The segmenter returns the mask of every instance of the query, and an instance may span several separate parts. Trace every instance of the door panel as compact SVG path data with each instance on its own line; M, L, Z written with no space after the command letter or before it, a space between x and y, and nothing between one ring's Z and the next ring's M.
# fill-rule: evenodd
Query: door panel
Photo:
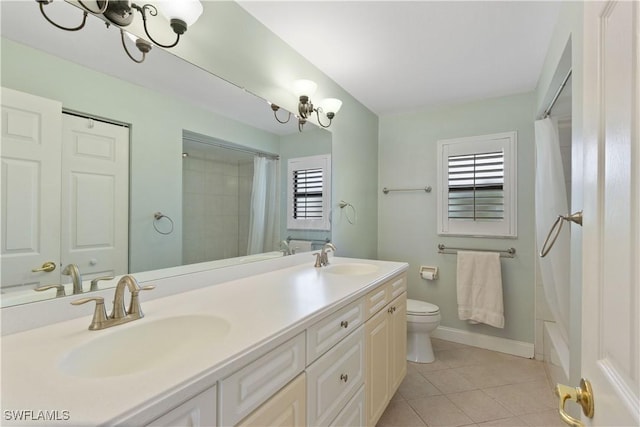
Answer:
M51 162L50 159L59 159L61 150L61 103L2 87L2 187L1 191L2 215L1 243L2 247L1 283L3 288L12 286L33 288L42 285L60 283L59 267L51 272L32 272L32 269L40 267L46 262L51 261L58 265L60 258L59 236L60 230L60 161Z
M77 265L85 278L89 278L102 275L115 275L126 274L128 269L128 201L129 133L128 128L91 119L64 114L63 118L62 193L62 220L61 257L63 265L73 263Z
M640 84L638 74L638 34L640 22L638 2L585 2L584 41L584 79L583 83L584 111L584 201L582 335L582 376L592 382L595 410L593 419L583 417L583 422L594 425L640 425L640 317L640 262L640 157L638 116L640 111Z

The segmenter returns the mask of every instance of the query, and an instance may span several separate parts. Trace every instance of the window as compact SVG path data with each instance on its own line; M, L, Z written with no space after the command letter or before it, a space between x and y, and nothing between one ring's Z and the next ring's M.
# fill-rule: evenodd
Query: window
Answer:
M516 220L516 132L505 133L457 139L443 140L438 142L438 234L508 237L517 237Z
M331 205L330 198L331 181L330 176L330 155L315 156L291 159L288 162L288 203L287 228L294 229L330 230L329 214Z

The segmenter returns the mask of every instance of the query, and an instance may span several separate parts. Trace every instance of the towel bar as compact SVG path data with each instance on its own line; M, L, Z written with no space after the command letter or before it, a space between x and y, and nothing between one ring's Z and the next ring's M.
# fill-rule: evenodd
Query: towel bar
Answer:
M516 249L512 247L505 250L485 249L469 248L447 247L443 244L438 244L438 253L445 254L457 254L457 252L461 250L466 251L496 252L500 254L501 257L511 258L515 258Z

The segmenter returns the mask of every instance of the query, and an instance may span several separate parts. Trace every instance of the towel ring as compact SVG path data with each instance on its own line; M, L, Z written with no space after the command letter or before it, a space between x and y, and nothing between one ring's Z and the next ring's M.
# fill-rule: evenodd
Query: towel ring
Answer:
M567 216L559 215L549 231L539 255L544 258L549 252L555 243L561 231L564 221L570 221L582 226L582 210L573 214ZM557 230L554 235L554 230ZM552 234L553 234L553 238L551 238Z
M353 212L353 217L354 215L353 221L349 216L349 211L345 209L345 215L348 222L352 225L354 225L357 220L357 212L354 206L350 203L348 203L342 200L341 202L340 200L339 206L342 210L346 207L350 207Z
M159 234L166 235L171 234L174 230L174 223L172 219L168 216L165 215L160 212L155 212L154 215L153 227ZM170 223L170 230L168 231L161 231L157 226L157 222L164 218L166 218Z

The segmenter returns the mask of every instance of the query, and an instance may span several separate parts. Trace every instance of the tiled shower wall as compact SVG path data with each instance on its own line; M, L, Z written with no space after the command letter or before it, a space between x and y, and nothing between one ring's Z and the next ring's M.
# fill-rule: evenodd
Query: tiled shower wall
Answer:
M250 202L253 171L253 163L234 164L203 158L190 156L183 159L183 263L188 264L246 255L249 222Z

